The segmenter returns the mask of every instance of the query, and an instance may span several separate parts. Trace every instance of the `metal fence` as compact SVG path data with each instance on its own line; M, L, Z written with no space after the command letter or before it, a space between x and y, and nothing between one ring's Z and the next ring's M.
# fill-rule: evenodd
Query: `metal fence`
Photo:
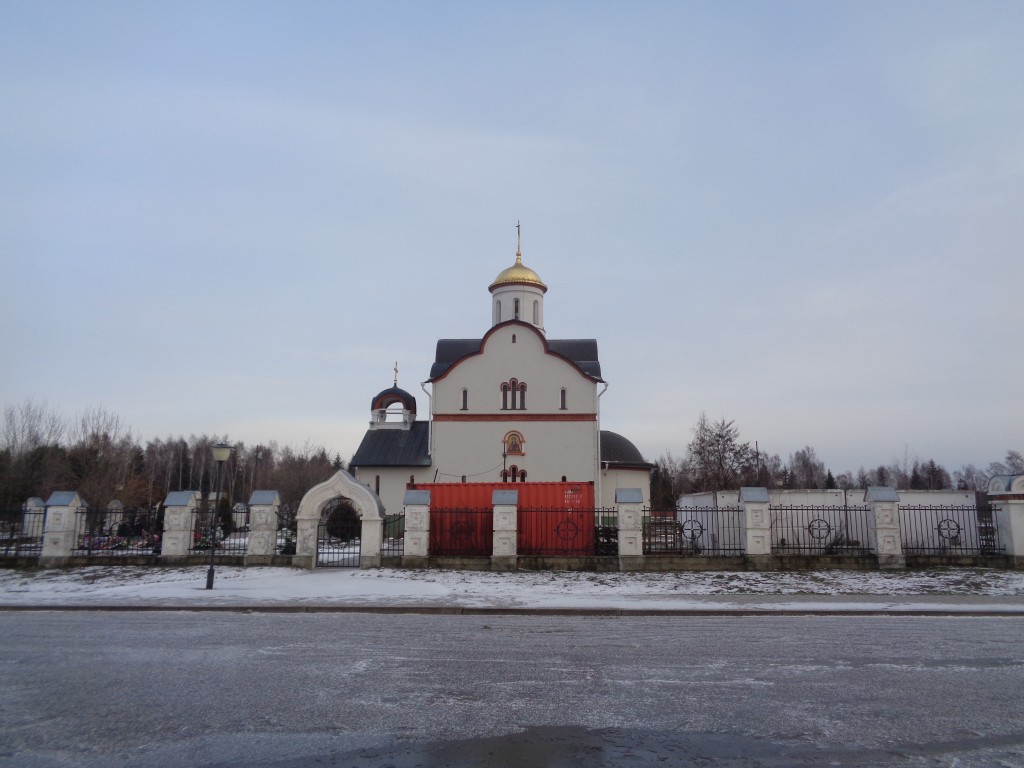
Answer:
M903 553L907 554L930 555L976 555L1002 552L998 529L990 507L959 506L942 507L934 506L899 506L899 519Z
M643 527L643 550L645 555L679 555L734 556L742 555L745 551L744 530L744 510L740 507L708 507L704 506L670 510L644 510Z
M772 506L771 511L771 544L773 554L830 555L857 555L870 554L873 550L868 522L868 506Z
M74 541L71 554L78 556L112 558L119 557L160 555L161 549L162 521L156 509L141 508L91 509L83 508L76 511Z
M248 532L244 530L236 530L232 524L224 525L228 516L195 510L193 516L192 537L189 548L189 553L194 555L201 554L209 556L212 546L214 556L242 556L246 554L248 542Z
M493 550L493 508L481 508L479 509L430 509L429 554L435 556L491 557Z
M518 510L517 535L517 552L521 555L572 556L618 555L618 521L616 509L587 510L555 508L551 509L522 509Z
M0 511L0 558L38 557L41 553L45 516L45 508L25 508L20 506Z
M399 557L404 555L405 512L397 514L385 515L383 522L383 527L381 553L381 557Z

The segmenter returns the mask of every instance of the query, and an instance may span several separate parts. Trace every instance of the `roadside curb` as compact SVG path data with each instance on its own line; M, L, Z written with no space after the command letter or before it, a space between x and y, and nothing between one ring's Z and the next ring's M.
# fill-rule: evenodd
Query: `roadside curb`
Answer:
M509 616L635 617L811 617L815 616L854 617L881 616L922 617L1024 618L1024 608L994 607L990 609L969 607L899 608L852 608L848 609L824 607L746 608L545 608L511 607L430 606L280 605L257 604L221 605L82 605L0 605L0 613L77 612L141 612L242 613L315 614L330 613L396 615Z

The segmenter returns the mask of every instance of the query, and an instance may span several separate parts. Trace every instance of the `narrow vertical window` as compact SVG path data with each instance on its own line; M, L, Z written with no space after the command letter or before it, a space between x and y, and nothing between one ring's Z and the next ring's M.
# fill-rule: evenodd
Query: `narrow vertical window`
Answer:
M498 324L501 320L501 304L500 300L495 302L494 317L494 324Z
M535 300L533 303L533 324L540 326L539 315L539 302Z
M525 410L526 408L526 384L522 382L519 386L520 399L519 404L519 408Z
M509 474L507 470L503 470L501 474L502 480L504 482L508 482Z
M520 302L518 298L514 300L514 305L513 303L514 313L514 319L518 320L520 317Z
M462 401L461 410L468 410L468 390L464 388L462 391Z
M380 475L376 475L375 478L375 491L379 496L380 490Z
M511 404L510 406L512 410L516 410L518 407L517 403L518 387L518 382L514 378L510 380L508 387L511 393Z
M567 390L563 387L560 392L560 410L567 410Z
M502 401L501 410L508 410L508 403L509 385L506 383L502 383L501 387L502 397Z
M520 470L519 477L520 482L525 482L526 480L527 474L525 470Z

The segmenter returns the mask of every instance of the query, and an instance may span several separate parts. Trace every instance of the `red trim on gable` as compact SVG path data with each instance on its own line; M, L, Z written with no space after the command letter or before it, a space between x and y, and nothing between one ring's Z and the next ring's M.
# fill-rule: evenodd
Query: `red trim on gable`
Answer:
M434 414L433 421L467 422L507 422L511 421L538 422L580 422L597 421L597 414L529 414L521 412L514 412L507 414Z

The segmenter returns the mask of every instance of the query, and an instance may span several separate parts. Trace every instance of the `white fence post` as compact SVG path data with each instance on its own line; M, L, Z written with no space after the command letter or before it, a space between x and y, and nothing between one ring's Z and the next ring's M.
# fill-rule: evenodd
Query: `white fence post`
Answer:
M643 550L643 494L641 489L631 488L618 488L615 492L618 522L618 541L619 567L620 571L632 571L643 570L645 561Z
M427 567L429 548L430 506L431 494L430 490L407 490L404 497L405 519L405 534L404 553L402 561L403 567Z
M1013 476L997 476L990 479L989 490L989 497L992 507L1000 543L1009 557L1015 569L1024 569L1024 474Z
M280 524L278 513L281 502L279 493L275 491L257 491L252 492L249 502L249 529L246 554L244 560L245 565L270 565L277 548L278 531Z
M517 568L518 491L519 490L493 490L492 495L493 517L493 545L491 561L491 569L498 571L511 571Z
M740 489L739 501L743 509L742 521L744 550L749 562L757 569L772 569L771 554L771 532L770 499L767 489L763 487L744 487Z
M164 525L161 541L161 562L170 562L188 556L193 537L195 510L198 504L199 493L195 491L180 491L169 493L164 502Z
M895 488L889 487L870 486L865 493L865 502L869 505L868 520L868 528L871 539L870 543L875 553L879 568L906 568L906 558L903 552L899 518L899 496Z
M50 567L66 565L74 550L78 510L87 506L75 491L58 491L51 494L46 504L46 511L43 534L43 545L39 563L40 567Z

